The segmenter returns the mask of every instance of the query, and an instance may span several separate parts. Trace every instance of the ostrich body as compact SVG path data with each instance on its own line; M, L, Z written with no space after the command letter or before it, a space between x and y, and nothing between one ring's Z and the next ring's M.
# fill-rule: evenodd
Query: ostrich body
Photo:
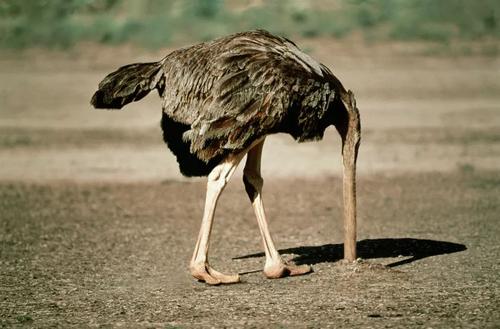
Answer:
M214 270L208 260L209 241L217 200L243 157L247 156L244 170L243 181L257 218L266 256L264 274L270 278L304 274L312 271L309 265L296 266L283 261L276 248L268 227L262 199L263 180L260 171L262 150L266 136L276 133L287 133L300 142L321 139L327 126L334 125L342 138L344 205L345 258L350 261L356 259L356 218L355 167L360 138L360 123L353 93L346 90L330 70L301 51L292 41L261 30L239 33L174 51L158 62L127 65L108 75L100 84L90 103L96 108L121 108L130 102L140 100L153 89L157 90L163 102L162 130L165 142L177 158L181 173L186 176L208 176L206 200L200 232L190 264L191 275L209 284L234 283L240 280L238 275L227 275Z

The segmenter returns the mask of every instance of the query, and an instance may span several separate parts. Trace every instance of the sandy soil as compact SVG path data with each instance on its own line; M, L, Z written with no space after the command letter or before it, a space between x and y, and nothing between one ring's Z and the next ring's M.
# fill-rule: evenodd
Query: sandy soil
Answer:
M499 237L500 173L500 60L496 58L462 57L425 57L388 47L352 48L321 42L307 44L313 55L331 67L348 87L356 92L363 123L363 137L359 161L359 237L360 263L347 265L339 261L342 254L340 168L340 142L332 128L321 143L296 144L289 136L271 136L266 143L263 164L266 202L273 232L285 258L314 265L314 274L280 280L265 280L260 272L264 263L256 224L238 173L223 195L218 209L211 252L212 262L219 270L243 273L244 284L212 288L192 280L186 269L197 233L204 199L204 183L201 179L188 180L179 175L175 159L161 142L159 101L155 94L121 112L92 111L88 102L97 83L110 70L133 61L160 58L162 52L148 54L125 48L65 53L30 52L22 56L0 53L0 314L1 326L66 327L319 327L357 327L496 328L500 326Z

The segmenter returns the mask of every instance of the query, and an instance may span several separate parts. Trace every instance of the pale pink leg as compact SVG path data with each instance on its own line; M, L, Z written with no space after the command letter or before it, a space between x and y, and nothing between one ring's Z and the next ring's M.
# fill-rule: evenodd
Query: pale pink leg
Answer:
M215 270L209 265L208 258L209 241L210 237L214 214L218 199L221 193L233 174L244 154L242 154L230 158L214 168L208 177L206 200L202 222L198 238L190 265L191 274L196 278L209 284L214 285L224 283L235 283L240 281L239 275L226 275Z
M264 274L269 278L278 278L290 275L299 275L311 272L312 268L308 265L304 265L298 266L285 263L279 254L275 246L269 230L263 205L262 194L263 181L260 170L261 166L261 158L264 140L251 149L247 155L247 159L244 170L244 175L243 179L247 193L252 203L263 242L266 259L264 270Z

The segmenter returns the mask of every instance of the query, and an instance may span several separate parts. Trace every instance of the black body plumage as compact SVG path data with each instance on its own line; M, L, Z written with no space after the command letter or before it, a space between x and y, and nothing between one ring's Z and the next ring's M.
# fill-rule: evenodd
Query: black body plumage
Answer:
M204 176L228 154L241 152L257 140L267 135L281 132L291 134L298 142L321 139L327 126L334 124L336 119L346 115L346 110L342 101L347 93L343 86L330 70L301 51L292 41L261 30L240 33L173 51L159 62L127 65L108 75L99 85L99 89L94 95L91 102L96 108L120 108L129 102L139 100L152 90L157 89L163 100L163 111L162 126L165 141L176 156L182 173L187 176Z

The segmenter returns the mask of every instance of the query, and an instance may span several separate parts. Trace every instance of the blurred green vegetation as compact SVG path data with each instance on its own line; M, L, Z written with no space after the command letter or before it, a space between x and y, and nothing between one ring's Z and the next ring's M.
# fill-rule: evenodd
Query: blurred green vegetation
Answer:
M0 0L0 47L7 48L47 47L52 48L67 48L82 40L107 44L131 43L150 48L157 48L174 43L184 44L190 42L209 39L233 32L256 28L263 28L282 35L307 37L326 36L341 38L358 31L369 41L393 39L402 40L428 40L444 43L454 40L500 39L500 1L494 0L287 0L100 0Z

